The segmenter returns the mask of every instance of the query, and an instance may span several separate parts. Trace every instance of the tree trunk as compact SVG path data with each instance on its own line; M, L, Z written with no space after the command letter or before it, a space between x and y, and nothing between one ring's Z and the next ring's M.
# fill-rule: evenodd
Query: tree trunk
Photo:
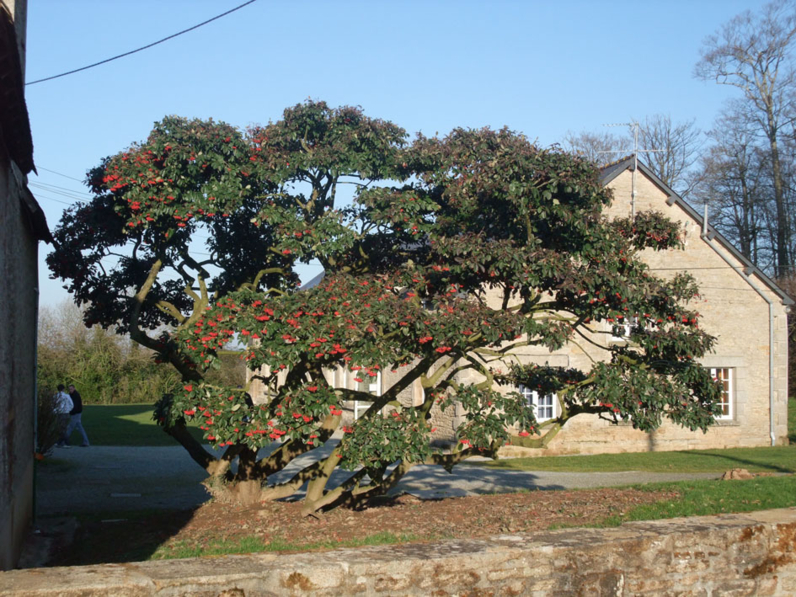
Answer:
M203 446L191 436L184 424L178 424L166 429L166 432L182 445L197 464L210 474L213 474L217 460L205 450Z
M767 118L768 126L767 135L770 143L772 164L773 182L777 221L776 226L776 277L786 277L790 272L788 217L785 200L781 166L777 140L777 129L770 104L767 109Z

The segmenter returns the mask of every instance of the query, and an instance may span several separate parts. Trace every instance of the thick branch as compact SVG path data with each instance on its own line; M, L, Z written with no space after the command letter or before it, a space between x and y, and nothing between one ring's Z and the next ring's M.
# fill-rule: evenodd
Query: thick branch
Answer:
M188 431L184 423L179 423L165 430L166 432L183 446L196 463L204 469L209 475L214 475L219 472L225 472L225 467L209 453L204 448ZM224 467L223 471L218 467Z
M131 314L130 329L130 335L132 340L152 350L158 350L157 341L149 337L140 327L139 322L144 303L148 294L153 286L162 268L163 262L159 259L154 262L144 283L136 294L132 297L133 307Z

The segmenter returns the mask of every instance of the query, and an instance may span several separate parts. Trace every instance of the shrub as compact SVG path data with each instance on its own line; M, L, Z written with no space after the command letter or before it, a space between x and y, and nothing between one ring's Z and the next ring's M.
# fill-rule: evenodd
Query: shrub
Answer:
M55 411L56 404L55 393L47 388L39 387L37 397L37 417L36 440L36 453L44 455L50 453L53 447L57 442L63 430L58 416Z

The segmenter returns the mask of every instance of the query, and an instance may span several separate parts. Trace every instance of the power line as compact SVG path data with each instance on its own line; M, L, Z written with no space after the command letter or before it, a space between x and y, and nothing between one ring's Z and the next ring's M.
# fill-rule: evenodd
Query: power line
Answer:
M91 196L91 194L84 191L52 184L44 182L40 180L30 181L30 184L34 184L38 186L50 188L68 192L76 195L87 196Z
M77 192L67 189L63 189L52 185L48 185L31 181L33 182L29 182L29 186L33 188L39 189L74 200L86 202L91 200L90 196L78 194Z
M43 195L40 193L36 193L34 197L38 200L43 199L59 203L70 206L74 205L75 204L71 203Z
M152 47L179 36L199 28L234 12L256 1L257 0L250 0L232 9L194 26L147 45L125 53L76 69L56 75L40 79L25 84L31 85L55 79L93 68L100 65L125 57Z
M82 183L85 181L66 175L61 173L41 166L37 166L37 169L49 172L63 177L72 180Z

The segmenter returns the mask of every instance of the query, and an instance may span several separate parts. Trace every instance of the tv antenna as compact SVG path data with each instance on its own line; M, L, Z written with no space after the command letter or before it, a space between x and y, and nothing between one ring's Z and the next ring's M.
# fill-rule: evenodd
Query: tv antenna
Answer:
M635 220L636 208L636 174L638 167L638 153L663 153L663 150L643 149L639 149L639 138L640 126L637 121L633 120L626 123L618 123L604 124L605 127L630 127L633 135L633 147L614 150L601 151L596 153L618 153L625 154L630 151L633 157L632 181L631 186L631 218Z

